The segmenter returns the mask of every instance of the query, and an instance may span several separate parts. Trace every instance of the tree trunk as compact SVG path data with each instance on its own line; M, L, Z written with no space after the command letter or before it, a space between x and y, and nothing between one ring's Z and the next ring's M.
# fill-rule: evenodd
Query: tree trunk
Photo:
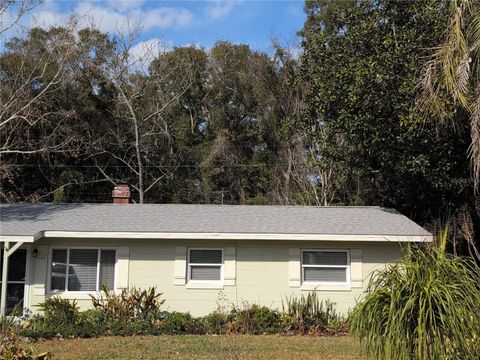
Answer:
M139 203L142 204L144 203L144 194L143 171L143 165L141 157L140 141L139 136L139 132L137 119L134 116L134 120L135 142L135 146L137 162L138 174L138 183L139 199Z

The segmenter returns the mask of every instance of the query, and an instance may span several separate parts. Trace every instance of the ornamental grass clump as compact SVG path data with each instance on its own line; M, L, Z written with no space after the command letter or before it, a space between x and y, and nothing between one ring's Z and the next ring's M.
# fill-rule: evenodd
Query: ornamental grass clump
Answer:
M359 336L369 358L380 359L480 359L480 353L480 269L472 259L445 254L443 248L432 248L422 249L408 249L404 257L399 261L374 274L368 287L366 297L355 309L350 318L351 330Z
M330 326L334 326L344 321L335 311L334 304L327 298L324 304L315 290L305 295L298 297L292 295L282 303L282 309L281 318L286 332L292 332L304 334L307 333L322 333Z

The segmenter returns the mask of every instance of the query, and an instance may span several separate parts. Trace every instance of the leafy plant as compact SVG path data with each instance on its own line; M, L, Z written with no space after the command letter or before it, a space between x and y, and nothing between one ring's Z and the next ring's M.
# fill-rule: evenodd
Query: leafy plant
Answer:
M118 295L104 286L102 289L102 294L98 297L91 294L92 303L95 309L102 311L105 315L107 317L115 318L126 321L131 321L137 319L145 319L154 312L158 312L165 300L161 300L162 293L157 293L155 286L145 290L135 288L125 289Z
M256 304L251 304L244 302L242 307L236 307L234 306L228 316L229 324L228 322L229 331L234 333L251 334L275 333L280 331L279 326L279 315L277 311L264 306L260 306Z
M160 321L159 328L160 333L165 334L200 334L205 333L204 327L200 319L196 319L192 317L190 313L174 312L169 313L165 312L162 317Z
M226 313L216 310L211 313L203 317L202 320L205 326L206 331L211 334L225 334L228 329L228 321Z
M55 297L57 296L48 298L43 302L38 305L39 309L43 312L43 317L45 321L49 323L52 327L56 327L61 328L76 323L78 319L79 315L79 309L75 300L71 301L72 300Z
M299 298L293 295L286 299L282 304L282 320L287 331L293 331L303 333L311 332L316 333L325 329L328 325L340 322L341 318L336 312L334 308L334 303L327 299L325 303L320 300L316 291L311 291L306 296L302 294Z
M355 308L350 319L352 330L359 335L369 357L376 359L443 359L447 358L470 359L480 359L480 318L477 313L480 308L480 270L473 260L445 254L440 248L431 248L422 249L408 249L406 254L398 263L390 265L384 270L375 273L368 287L366 298Z

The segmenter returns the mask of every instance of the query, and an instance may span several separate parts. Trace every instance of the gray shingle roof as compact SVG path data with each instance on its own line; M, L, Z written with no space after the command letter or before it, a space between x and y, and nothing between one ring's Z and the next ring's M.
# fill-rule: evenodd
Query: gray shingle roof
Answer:
M406 217L393 210L377 207L330 207L296 206L259 206L152 204L139 205L89 204L0 204L0 236L30 236L42 231L120 232L183 233L234 233L257 234L305 234L421 236L430 235L424 229Z

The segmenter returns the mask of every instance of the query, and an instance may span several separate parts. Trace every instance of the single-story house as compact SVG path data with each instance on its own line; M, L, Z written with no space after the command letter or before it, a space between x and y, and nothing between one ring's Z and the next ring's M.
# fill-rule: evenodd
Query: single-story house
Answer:
M432 235L411 220L395 211L379 207L254 206L157 204L0 204L0 240L2 247L2 287L6 292L3 304L8 309L18 305L36 312L36 306L47 297L55 295L76 300L81 308L88 308L91 304L89 295L98 292L104 284L116 291L130 287L148 288L154 286L163 294L165 310L188 311L195 315L203 315L215 309L220 295L229 303L240 304L245 301L280 309L285 296L297 295L314 290L336 303L337 312L346 313L365 292L371 272L399 258L402 244L432 241Z

